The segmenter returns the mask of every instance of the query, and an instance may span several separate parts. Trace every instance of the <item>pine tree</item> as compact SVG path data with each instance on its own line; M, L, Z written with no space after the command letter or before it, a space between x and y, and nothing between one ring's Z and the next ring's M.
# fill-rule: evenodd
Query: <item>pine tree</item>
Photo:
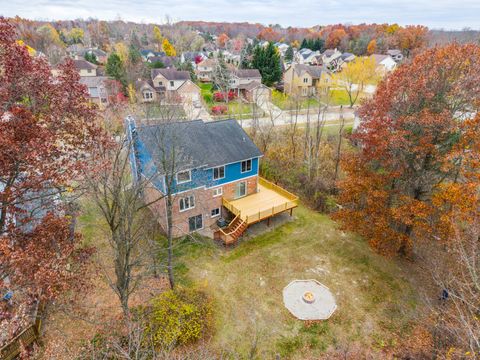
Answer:
M285 53L285 61L291 62L293 59L294 54L293 49L290 45Z
M307 40L304 38L301 44L300 49L307 48L308 48Z
M253 47L250 43L242 49L241 59L241 63L240 66L242 69L246 69L250 68L250 64L253 51Z
M119 81L124 86L126 86L126 76L124 67L122 62L120 58L117 53L111 53L113 54L109 55L105 69L106 73L111 77Z
M262 76L262 81L265 85L270 86L277 82L281 80L282 72L280 58L278 51L274 46L271 41L268 46L265 48L258 46L255 48L251 65L253 69L258 69Z

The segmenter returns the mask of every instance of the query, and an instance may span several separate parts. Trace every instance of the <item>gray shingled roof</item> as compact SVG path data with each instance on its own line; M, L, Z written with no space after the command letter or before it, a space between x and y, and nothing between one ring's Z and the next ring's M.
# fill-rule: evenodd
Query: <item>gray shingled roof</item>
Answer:
M82 59L77 59L79 60L73 60L75 66L77 70L86 69L96 69L97 67L96 65L91 63L87 61Z
M168 80L188 80L192 77L190 77L190 73L187 71L181 71L174 69L152 69L151 72L151 76L153 80L158 74L164 75L163 76Z
M183 168L214 167L262 156L261 152L241 127L236 120L226 120L210 122L204 122L200 120L193 121L177 122L162 124L139 126L137 132L139 139L143 144L145 149L153 159L159 172L162 168L160 159L161 153L160 148L168 148L169 153L173 147L182 150L177 150L176 156L182 158L177 167Z
M234 71L234 75L235 75L240 78L261 78L261 75L258 69L238 69Z
M294 65L294 69L298 75L300 75L304 72L306 72L312 76L314 78L320 78L324 69L320 66L314 66L299 64Z

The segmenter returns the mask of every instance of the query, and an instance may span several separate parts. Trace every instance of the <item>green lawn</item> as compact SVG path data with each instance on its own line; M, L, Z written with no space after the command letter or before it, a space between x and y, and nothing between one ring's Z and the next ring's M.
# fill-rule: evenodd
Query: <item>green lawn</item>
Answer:
M331 105L336 105L334 106L340 105L349 106L350 104L349 97L347 91L343 89L338 89L336 90L331 90L330 93L330 101Z
M272 90L272 103L278 107L283 110L290 110L296 106L288 95L281 92L277 90ZM311 108L318 107L318 103L317 99L311 98L305 98L300 100L299 105L301 109Z
M354 343L370 347L376 351L395 344L395 339L406 334L417 307L417 294L407 281L407 272L394 261L374 254L365 242L355 236L338 230L335 223L328 217L299 206L294 212L295 220L254 238L248 238L232 250L224 250L208 241L193 244L189 242L180 243L177 252L177 276L183 284L204 284L216 302L216 332L211 344L214 348L238 352L247 357L256 338L258 358L274 358L275 354L294 359L317 358L331 347ZM316 279L330 288L336 297L338 309L331 319L307 327L303 322L293 318L283 305L282 290L293 279Z

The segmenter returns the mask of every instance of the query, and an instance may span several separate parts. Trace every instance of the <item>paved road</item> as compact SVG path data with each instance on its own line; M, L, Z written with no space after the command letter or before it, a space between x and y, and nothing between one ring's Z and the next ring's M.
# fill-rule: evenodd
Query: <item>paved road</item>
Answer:
M309 121L312 122L316 121L318 117L318 113L302 114L295 115L277 108L269 112L270 116L264 117L258 119L260 125L273 123L275 126L290 125L296 120L297 124L303 124ZM337 123L332 125L338 125L340 119L340 113L341 111L339 107L332 107L325 112L325 119L327 123ZM343 116L347 123L353 122L354 118L354 109L346 108L342 108ZM240 124L245 128L252 127L253 123L253 119L245 119L243 120L239 120ZM332 126L331 124L327 126Z

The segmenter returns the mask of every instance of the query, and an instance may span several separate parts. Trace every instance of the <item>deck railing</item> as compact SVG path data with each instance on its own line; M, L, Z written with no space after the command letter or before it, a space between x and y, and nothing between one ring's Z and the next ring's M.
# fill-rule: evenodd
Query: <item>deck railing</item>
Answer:
M294 208L298 206L297 202L295 201L288 201L281 205L275 206L269 209L264 210L252 215L247 215L246 220L247 224L250 224L258 222L283 212Z
M298 201L298 196L297 196L293 194L281 187L261 177L258 178L259 184L276 192L280 194L288 199L292 201Z
M19 355L23 348L27 348L29 346L34 342L38 340L40 333L42 320L41 319L41 313L43 310L43 303L37 306L35 313L35 320L33 324L31 324L11 340L7 344L0 348L0 359L5 360L11 360L15 358Z

